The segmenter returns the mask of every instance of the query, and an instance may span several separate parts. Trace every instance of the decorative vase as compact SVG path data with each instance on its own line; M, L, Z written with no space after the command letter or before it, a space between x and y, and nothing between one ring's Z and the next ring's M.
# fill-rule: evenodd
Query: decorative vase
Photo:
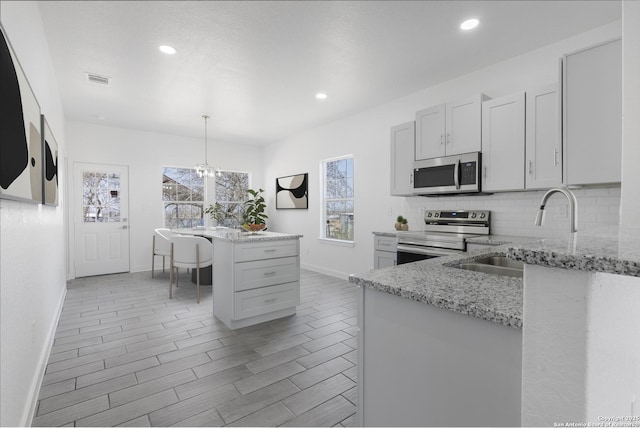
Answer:
M401 229L400 230L404 231L408 231L409 229L408 223L407 225L406 223L401 225Z
M402 230L402 224L398 222L397 221L394 225L395 229L399 231Z

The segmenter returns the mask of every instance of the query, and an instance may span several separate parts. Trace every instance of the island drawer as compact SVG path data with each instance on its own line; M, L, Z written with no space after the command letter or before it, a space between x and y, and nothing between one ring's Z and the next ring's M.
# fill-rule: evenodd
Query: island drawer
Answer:
M234 298L234 319L238 320L272 312L297 306L300 302L299 281L290 283L277 285L244 291L236 292Z
M236 244L234 247L234 260L237 262L242 262L246 261L270 259L282 257L296 256L299 255L299 241L297 240L287 240L260 242L244 243Z
M397 237L379 236L374 236L374 250L381 251L392 252L396 253L397 241Z
M235 283L235 291L240 291L258 288L268 286L298 281L300 276L299 256L274 259L235 263L234 267Z

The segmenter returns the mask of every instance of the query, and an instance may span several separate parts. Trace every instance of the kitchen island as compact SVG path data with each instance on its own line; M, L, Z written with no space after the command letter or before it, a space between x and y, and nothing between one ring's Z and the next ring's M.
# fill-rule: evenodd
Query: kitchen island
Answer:
M229 229L222 229L209 234L213 238L214 252L213 275L213 314L232 330L295 314L300 298L300 282L299 238L303 235L297 235L268 232L250 233Z
M450 256L354 275L349 280L361 286L359 320L359 424L364 425L414 425L431 426L472 425L553 426L557 424L582 424L577 426L640 426L638 414L640 395L640 324L637 320L640 306L640 227L619 226L580 232L553 239L528 240L506 244L497 238L483 239L485 245L503 244L457 256ZM477 259L500 253L525 263L523 280L466 271L455 268L467 259Z
M507 252L504 245L457 255L436 258L352 275L348 280L360 286L358 352L358 410L359 426L520 426L520 399L522 332L522 279L468 271L455 267L464 262Z
M575 233L560 239L544 239L535 244L508 246L508 257L525 262L524 289L524 310L522 386L522 424L526 426L552 426L556 423L571 423L595 426L640 426L639 408L640 404L640 324L638 314L640 310L640 227L618 226Z

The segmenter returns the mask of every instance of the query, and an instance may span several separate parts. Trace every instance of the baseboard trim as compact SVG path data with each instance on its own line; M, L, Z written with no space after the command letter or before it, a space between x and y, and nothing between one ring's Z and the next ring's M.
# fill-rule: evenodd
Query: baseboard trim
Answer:
M29 396L31 397L30 404L25 410L25 414L23 416L21 426L27 427L32 425L33 417L34 419L39 396L39 393L51 351L55 338L55 334L60 318L66 296L67 290L66 283L60 298L54 319L50 326L46 341L41 354L38 365L37 374L34 378L31 386Z
M350 274L331 269L326 268L321 266L304 263L301 263L301 268L324 274L344 280L348 280Z

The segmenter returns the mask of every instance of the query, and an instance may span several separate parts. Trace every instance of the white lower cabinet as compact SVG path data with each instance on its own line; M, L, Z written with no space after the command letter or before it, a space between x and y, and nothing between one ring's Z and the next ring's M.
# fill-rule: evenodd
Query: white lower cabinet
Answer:
M288 240L262 240L234 242L230 240L215 239L214 253L213 314L232 330L294 314L300 299L300 273L299 242L297 238Z
M384 268L386 267L395 266L397 262L397 237L374 235L374 269Z
M429 305L361 286L359 290L358 315L358 426L520 426L521 399L522 337L521 330Z

